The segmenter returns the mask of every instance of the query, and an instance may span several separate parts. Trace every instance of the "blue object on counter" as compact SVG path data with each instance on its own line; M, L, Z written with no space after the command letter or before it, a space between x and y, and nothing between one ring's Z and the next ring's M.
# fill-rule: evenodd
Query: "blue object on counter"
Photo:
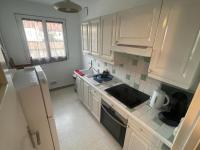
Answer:
M96 74L98 75L94 75L93 78L94 80L100 83L110 81L113 79L113 76L111 75L110 74L105 77L102 77L102 74Z

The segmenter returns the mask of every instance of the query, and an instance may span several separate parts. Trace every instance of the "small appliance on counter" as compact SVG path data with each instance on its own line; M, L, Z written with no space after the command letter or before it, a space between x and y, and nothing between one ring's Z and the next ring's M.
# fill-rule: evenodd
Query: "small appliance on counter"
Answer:
M110 71L107 70L103 71L103 73L95 75L93 77L94 80L100 83L110 81L114 78L113 77L109 72Z
M168 105L168 109L159 113L158 118L159 116L159 119L168 125L176 127L180 123L181 117L182 119L185 115L190 104L193 94L186 91L181 90L176 88L165 85L162 85L161 89L166 92L166 93L169 97L170 101Z
M160 109L169 105L170 101L170 98L169 97L164 91L160 90L155 90L153 93L153 94L150 100L150 106L153 108Z

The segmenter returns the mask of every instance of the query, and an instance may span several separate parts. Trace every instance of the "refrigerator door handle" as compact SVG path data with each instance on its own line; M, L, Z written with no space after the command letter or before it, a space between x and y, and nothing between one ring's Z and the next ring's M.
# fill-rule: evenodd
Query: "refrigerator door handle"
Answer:
M36 146L33 136L33 135L29 126L27 126L27 131L32 145L35 150Z
M37 141L37 145L40 145L41 143L40 135L39 131L36 131L35 133Z

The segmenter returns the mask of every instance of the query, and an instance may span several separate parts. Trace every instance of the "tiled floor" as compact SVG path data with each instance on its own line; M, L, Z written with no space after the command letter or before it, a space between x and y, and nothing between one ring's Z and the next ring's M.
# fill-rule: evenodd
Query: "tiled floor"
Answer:
M54 91L51 92L51 95L53 103L55 117L58 133L60 144L61 150L121 150L121 147L119 145L107 131L103 126L98 123L95 119L80 102L77 97L77 94L74 92L73 87L70 87L66 88Z

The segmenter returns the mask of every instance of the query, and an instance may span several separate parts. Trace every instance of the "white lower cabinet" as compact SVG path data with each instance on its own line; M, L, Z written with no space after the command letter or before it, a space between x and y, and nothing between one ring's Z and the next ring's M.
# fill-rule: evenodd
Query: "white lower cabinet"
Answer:
M166 146L156 137L148 130L144 127L140 125L137 121L129 118L128 126L126 132L125 142L124 143L123 150L162 150L160 149L168 150L168 147ZM95 89L82 79L79 77L76 78L77 90L79 98L82 102L88 109L95 118L100 122L101 106L101 99L106 99L104 100L108 103L116 110L126 118L128 118L127 114L124 113L111 102L110 102L102 95Z
M92 89L91 90L90 98L91 106L91 111L95 118L99 121L100 121L100 115L101 101L101 97L100 92L99 94L96 90Z
M90 86L85 82L84 81L83 93L83 97L84 95L83 99L83 103L89 110L89 99L90 95L89 97L90 91Z
M83 95L84 81L79 77L76 78L77 91L79 100L83 101Z
M127 128L125 140L123 150L160 150L160 145L162 144L159 139L158 139L155 137L148 131L143 128L134 126L135 125L129 124Z
M87 107L97 120L100 121L100 117L101 103L101 94L89 85L89 84L79 77L76 78L77 91L78 97L81 102Z

